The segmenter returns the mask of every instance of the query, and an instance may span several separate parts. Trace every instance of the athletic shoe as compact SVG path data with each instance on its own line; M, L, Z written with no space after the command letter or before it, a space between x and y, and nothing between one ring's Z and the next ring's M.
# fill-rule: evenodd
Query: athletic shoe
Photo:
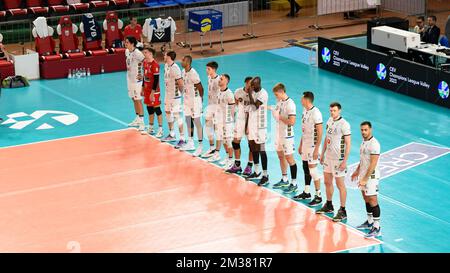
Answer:
M179 149L181 150L187 143L183 140L179 140L179 142L175 145L175 149Z
M229 158L227 156L226 158L222 160L219 164L219 165L223 166L227 166L229 162Z
M129 122L128 127L138 127L140 123L139 119L138 118L134 118L136 119L134 120L130 123Z
M268 185L269 181L269 177L267 176L262 176L262 177L259 182L258 185L259 186L264 186Z
M161 126L158 130L158 131L155 136L155 137L160 138L164 137L163 136L163 130Z
M246 180L253 180L260 179L262 176L262 172L258 173L258 174L255 172L252 173L252 174L246 177Z
M215 149L213 148L211 148L200 156L203 158L208 158L214 155L215 153Z
M154 128L151 126L149 126L147 130L147 132L149 135L153 135L155 132Z
M161 139L162 142L171 142L176 141L176 138L172 136L170 134L168 135L164 138Z
M371 230L365 235L365 238L369 239L371 238L375 238L381 236L381 228L377 228L373 226L372 226Z
M291 184L287 181L280 180L279 182L273 185L274 190L275 189L279 189L287 187Z
M322 202L322 197L317 196L316 194L314 198L310 203L307 204L312 207L320 205Z
M289 194L294 193L297 191L297 185L289 184L289 186L284 188L283 191L285 194Z
M139 123L138 127L138 131L142 132L141 133L141 134L145 134L146 132L145 131L146 127L145 129L145 124L143 123Z
M252 167L251 167L247 165L242 174L242 175L246 177L251 175L252 173Z
M309 193L307 193L303 191L302 193L298 195L293 197L294 200L302 200L309 199L311 198L311 194Z
M180 150L185 151L190 151L195 150L194 140L193 142L193 140L189 140L184 146L180 148Z
M144 130L140 131L141 135L145 135L149 134L148 131L148 127L147 129L144 125Z
M227 162L227 164L226 164L222 167L226 170L227 170L233 167L234 165L234 160L231 158L229 158Z
M334 213L334 209L332 205L330 206L329 207L326 203L322 208L316 211L316 214L329 214Z
M334 222L340 222L346 219L347 219L347 215L345 210L339 209L337 213L333 219Z
M202 151L202 146L200 143L199 145L193 154L193 156L197 157L201 155Z
M362 230L371 230L373 226L373 223L370 224L367 220L364 223L358 226L357 225L357 229Z
M209 162L216 162L220 160L221 159L220 154L219 152L213 152L215 153L206 160Z
M242 172L242 168L239 166L238 168L234 163L231 167L226 170L227 173L238 174L240 174Z

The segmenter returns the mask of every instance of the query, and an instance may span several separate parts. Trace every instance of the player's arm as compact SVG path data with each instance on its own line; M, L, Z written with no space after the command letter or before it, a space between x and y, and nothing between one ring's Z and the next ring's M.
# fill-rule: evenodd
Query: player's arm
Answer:
M301 137L301 140L298 148L298 152L301 156L302 152L302 144L303 140L302 139L304 138Z
M253 95L254 92L251 88L249 91L249 97L250 105L254 105L256 108L257 109L263 104L262 102L258 100L254 100Z
M198 82L200 83L194 84L194 87L198 90L201 97L203 100L204 91L203 87L201 83L202 82Z
M315 160L317 159L319 154L319 150L320 144L322 140L323 129L323 125L322 123L318 123L314 125L317 132L317 138L315 144L315 148L313 152L313 159Z
M350 153L351 145L351 136L350 134L348 135L344 135L345 148L344 157L342 162L340 165L339 169L342 171L346 169L346 166L348 158Z
M325 137L324 142L322 148L320 159L321 164L323 164L324 159L324 155L327 148L327 142Z
M184 82L182 78L181 77L177 79L176 82L177 87L180 92L183 92L184 84Z
M371 154L370 157L370 163L367 172L362 179L365 182L367 182L369 179L371 175L374 171L377 165L378 161L380 155L378 154Z
M289 126L294 126L296 119L296 115L294 114L290 115L289 114L288 118L285 118L281 116L279 118L280 121Z

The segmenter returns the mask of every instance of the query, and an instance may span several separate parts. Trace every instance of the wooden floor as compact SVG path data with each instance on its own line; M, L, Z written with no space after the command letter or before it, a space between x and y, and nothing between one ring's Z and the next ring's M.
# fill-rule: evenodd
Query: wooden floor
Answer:
M321 36L332 38L346 36L361 35L366 33L366 22L377 15L373 12L369 11L361 14L361 19L355 20L344 20L342 13L317 17L312 15L314 11L313 8L306 8L301 10L298 17L294 18L286 18L286 11L273 11L269 10L261 11L255 11L251 17L253 23L246 26L232 27L224 29L224 53L220 49L220 44L214 44L211 50L208 44L204 47L205 50L202 55L199 44L201 36L197 33L192 33L191 37L191 41L194 46L192 50L178 46L177 43L189 41L189 37L183 32L184 28L184 22L180 21L177 22L177 27L180 32L176 35L175 42L172 47L180 56L190 54L195 58L214 56L219 55L270 49L284 47L290 44L285 41L294 39L300 41L304 41ZM445 23L450 12L450 0L441 1L436 0L428 7L432 11L442 11L434 13L438 19L438 25L443 32L445 28ZM20 54L27 49L34 49L34 43L25 43L23 46L18 44L11 44L7 45L8 51L14 54ZM387 11L382 11L382 17L389 17L393 16L404 17L404 15L398 13ZM218 42L220 37L218 31L212 34L212 40ZM244 35L248 33L253 33L256 38L246 38ZM415 16L409 16L411 27L415 22ZM310 27L312 25L318 25L324 29L319 30ZM209 36L205 36L205 42L209 41ZM449 4L448 10L444 7Z

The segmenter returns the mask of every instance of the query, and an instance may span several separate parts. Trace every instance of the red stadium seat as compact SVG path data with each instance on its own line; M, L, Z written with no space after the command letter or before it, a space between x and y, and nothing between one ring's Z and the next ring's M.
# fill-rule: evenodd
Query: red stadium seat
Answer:
M44 7L42 1L43 0L26 0L26 2L29 12L35 15L39 15L48 13L49 9L48 7Z
M105 47L108 49L115 48L119 48L123 46L116 45L123 41L123 32L122 34L123 23L118 17L117 13L114 11L108 11L106 15L106 17L103 23L103 28L105 31Z
M89 3L90 7L94 9L98 9L107 8L109 6L109 2L107 1L100 1L102 0L98 1L97 0L95 1L89 1Z
M27 9L25 9L21 8L21 6L22 0L4 0L4 7L7 13L8 14L12 16L23 16L27 15Z
M68 6L64 4L64 0L47 0L48 5L51 11L57 13L64 13L69 11L69 6Z
M90 13L88 13L83 15L82 21L80 24L80 32L82 33L83 43L83 50L89 53L89 55L95 56L104 55L108 54L108 51L102 48L102 34L101 27L95 19ZM85 23L88 24L90 25L85 25ZM86 33L89 34L90 35L86 35Z
M67 2L70 8L71 8L75 11L87 11L89 8L89 4L87 3L83 3L79 0L67 0Z
M59 36L60 46L60 53L64 54L64 56L72 59L75 58L79 58L84 57L84 52L81 52L79 48L78 49L79 42L78 38L76 34L78 31L78 27L74 24L72 22L69 16L62 16L59 21L59 23L57 26L57 32Z
M146 3L146 0L131 0L132 3L137 4L142 4Z
M49 27L45 17L39 17L32 22L34 26L32 30L32 34L35 40L35 47L42 61L43 60L57 60L61 59L61 55L56 54L55 47L55 42L52 36L54 32L53 28Z
M0 19L6 17L6 11L0 11Z
M115 6L127 6L129 4L129 0L110 0L111 3Z

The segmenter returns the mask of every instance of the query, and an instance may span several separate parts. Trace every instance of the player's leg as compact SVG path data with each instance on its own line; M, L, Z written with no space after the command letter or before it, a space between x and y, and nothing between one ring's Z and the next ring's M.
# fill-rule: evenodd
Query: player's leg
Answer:
M177 105L176 110L178 110L173 113L174 117L174 122L177 126L179 131L179 140L177 144L175 146L176 149L180 149L181 148L186 144L185 140L184 129L184 123L182 115L183 114L181 110Z
M135 89L136 88L135 84L129 83L128 81L127 85L128 89L128 95L131 100L132 100L134 109L136 115L135 119L132 122L127 125L130 127L138 127L140 122L140 113L141 115L144 113L141 113L137 110L139 110L136 104L136 99L138 99Z
M200 113L197 118L196 116L193 120L193 123L196 129L197 133L198 142L198 146L194 153L193 152L193 156L199 156L202 154L203 146L203 128L200 117L201 115Z
M172 103L170 99L166 99L165 104L165 108L166 118L169 130L169 134L164 138L161 140L165 142L171 141L175 141L174 123L173 108L172 110L173 106Z
M309 171L311 176L311 178L314 182L315 188L315 194L314 199L307 205L312 206L317 206L321 204L322 203L322 199L320 187L320 183L321 175L319 174L318 167L317 169L318 164L308 164Z
M245 177L247 177L252 174L253 166L254 162L253 161L253 155L250 151L250 146L248 143L249 150L248 157L248 161L247 165L242 174ZM248 136L247 138L247 143L248 141Z
M381 236L381 231L380 222L381 210L379 205L377 195L378 197L378 185L379 181L380 180L371 178L372 179L369 179L365 187L365 194L367 198L368 203L370 206L372 211L373 221L373 225L370 230L366 236L366 238L373 238L379 236Z
M223 124L219 123L221 124L214 124L214 132L216 139L215 148L214 148L212 156L211 155L208 159L209 162L213 162L220 161L221 157L220 156L220 152L222 144L222 142L224 139L224 128ZM222 163L224 162L220 162L218 163Z
M225 172L232 173L240 173L242 172L240 156L241 156L241 149L240 145L241 139L235 137L232 142L232 149L234 153L234 159L235 157L234 164Z
M145 130L144 115L143 107L141 99L135 99L133 100L136 113L137 113L139 118L138 119L138 130L142 132L143 131Z
M304 153L302 153L302 166L304 174L305 186L304 191L300 194L294 197L295 200L302 200L309 199L311 198L310 189L311 180L312 180L309 168L308 166L308 162L306 157L304 157Z
M185 118L188 134L188 139L186 144L180 148L181 150L188 151L194 150L195 148L193 137L194 135L194 122L191 111L185 108Z
M254 164L254 172L245 179L257 179L261 176L262 172L260 170L259 159L259 155L258 146L255 142L254 140L249 140L250 152L252 153Z
M339 191L340 197L340 207L337 213L333 219L333 221L338 222L345 220L347 218L346 207L345 209L346 203L347 192L344 180L345 176L345 174L341 173L337 172L339 173L335 176L336 185Z
M265 148L265 144L263 143L259 144L257 144L257 148L259 151L259 155L261 159L261 164L263 172L262 171L263 175L260 182L264 183L269 180L268 169L268 161L267 154Z
M154 107L154 110L156 114L158 122L158 130L155 136L158 138L164 137L163 136L163 130L162 126L163 124L162 115L162 111L160 105Z
M233 166L234 166L233 155L232 137L231 136L227 136L224 141L224 148L227 154L226 156L228 160L227 161L224 167L225 169L226 170L227 170Z
M149 127L147 131L148 134L150 135L154 134L154 127L153 129L154 121L154 117L155 111L153 106L148 106L147 104L147 110L149 117Z
M213 156L215 151L214 144L214 110L215 110L213 106L209 105L208 105L206 109L205 122L205 129L207 137L209 141L209 148L206 152L201 155L201 157L207 158Z
M331 167L328 163L329 162L324 162L324 180L327 200L323 207L317 211L315 212L319 214L330 213L334 213L334 208L332 202L333 192L334 194L333 177Z
M290 194L294 193L294 195L297 191L297 166L296 162L294 158L294 149L295 151L294 145L292 150L288 155L285 150L285 156L286 160L289 165L291 177L291 182L288 187L283 190L285 194Z
M276 189L284 188L289 186L288 173L288 163L285 156L284 151L282 148L281 144L276 143L275 147L276 147L278 159L279 159L280 167L282 175L282 176L281 180L277 183L273 185L273 188Z
M357 229L364 230L369 230L372 228L373 224L373 212L372 207L369 202L369 198L365 195L365 189L362 189L361 191L363 199L364 199L365 203L366 210L367 214L367 220L362 224L358 226L357 225Z

